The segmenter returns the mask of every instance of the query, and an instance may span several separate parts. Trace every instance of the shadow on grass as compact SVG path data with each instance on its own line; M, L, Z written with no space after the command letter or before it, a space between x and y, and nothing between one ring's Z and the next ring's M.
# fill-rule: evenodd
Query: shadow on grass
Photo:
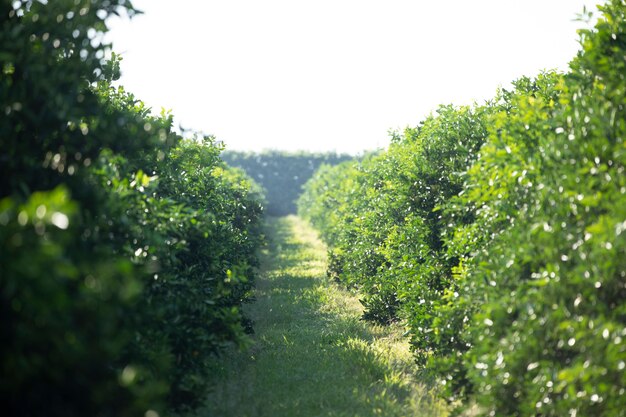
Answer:
M436 416L445 415L442 406L432 399L427 390L411 381L406 372L412 361L397 349L399 345L381 328L370 325L360 320L361 311L356 300L326 281L323 261L324 249L308 235L303 237L304 226L298 218L268 218L269 252L263 258L263 273L257 284L256 302L248 307L248 313L255 322L254 346L246 352L231 352L216 367L215 389L208 399L206 408L198 416L406 416L413 415ZM318 265L312 269L306 265Z

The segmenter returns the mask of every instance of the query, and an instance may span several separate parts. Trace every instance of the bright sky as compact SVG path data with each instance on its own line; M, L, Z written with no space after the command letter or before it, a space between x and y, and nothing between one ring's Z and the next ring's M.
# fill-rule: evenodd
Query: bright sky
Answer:
M158 112L162 107L173 111L176 123L188 129L214 135L231 149L256 151L266 149L355 152L383 147L388 144L388 131L416 125L441 103L468 104L493 97L496 89L523 75L534 75L543 69L565 69L578 50L576 29L583 23L574 21L585 5L594 12L597 1L587 0L179 0L133 0L133 5L146 13L133 19L109 21L114 50L123 55L121 84Z

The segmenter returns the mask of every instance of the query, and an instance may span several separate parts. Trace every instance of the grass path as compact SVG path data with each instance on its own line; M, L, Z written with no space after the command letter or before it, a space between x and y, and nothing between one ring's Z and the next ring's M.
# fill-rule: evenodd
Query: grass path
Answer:
M217 387L198 416L276 417L337 416L446 416L445 407L431 396L426 388L414 382L414 368L406 341L401 337L402 329L373 326L361 320L361 305L356 297L325 279L325 248L311 228L295 216L268 219L269 247L263 254L261 275L257 283L256 301L247 307L247 313L254 321L255 334L253 346L245 352L233 352L220 359L222 364L215 374Z

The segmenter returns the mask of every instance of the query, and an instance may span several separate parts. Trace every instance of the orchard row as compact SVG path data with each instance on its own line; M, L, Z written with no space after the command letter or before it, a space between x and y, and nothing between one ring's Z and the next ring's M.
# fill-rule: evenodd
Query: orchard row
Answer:
M465 107L443 106L418 126L396 134L388 150L361 160L323 168L307 184L298 211L318 228L330 249L329 274L362 293L367 317L384 323L404 319L410 330L410 339L417 361L434 375L448 398L479 405L488 416L624 416L626 401L626 141L626 6L622 0L611 0L600 9L602 13L594 29L580 31L582 48L566 75L552 72L517 80L511 90L502 89L488 104Z
M99 40L106 29L104 20L113 13L134 13L129 1L57 0L48 2L2 1L0 27L0 240L0 400L5 414L15 416L148 416L168 410L196 408L205 396L211 359L223 349L246 341L246 324L239 309L252 285L255 252L262 240L260 225L262 211L260 190L240 171L226 166L219 157L222 149L209 137L184 140L173 132L171 115L152 116L148 108L130 94L111 85L118 76L119 59L102 60L106 47Z

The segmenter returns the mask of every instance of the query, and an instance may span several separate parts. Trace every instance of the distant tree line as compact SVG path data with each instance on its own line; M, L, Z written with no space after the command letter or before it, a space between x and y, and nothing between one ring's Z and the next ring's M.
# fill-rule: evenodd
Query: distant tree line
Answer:
M313 175L316 170L322 165L335 165L354 158L350 155L333 153L315 153L303 152L291 153L282 151L268 150L260 153L231 151L227 151L222 154L222 159L232 166L242 169L259 184L265 188L267 201L266 214L277 216L295 214L297 210L296 201L302 191L302 187Z

